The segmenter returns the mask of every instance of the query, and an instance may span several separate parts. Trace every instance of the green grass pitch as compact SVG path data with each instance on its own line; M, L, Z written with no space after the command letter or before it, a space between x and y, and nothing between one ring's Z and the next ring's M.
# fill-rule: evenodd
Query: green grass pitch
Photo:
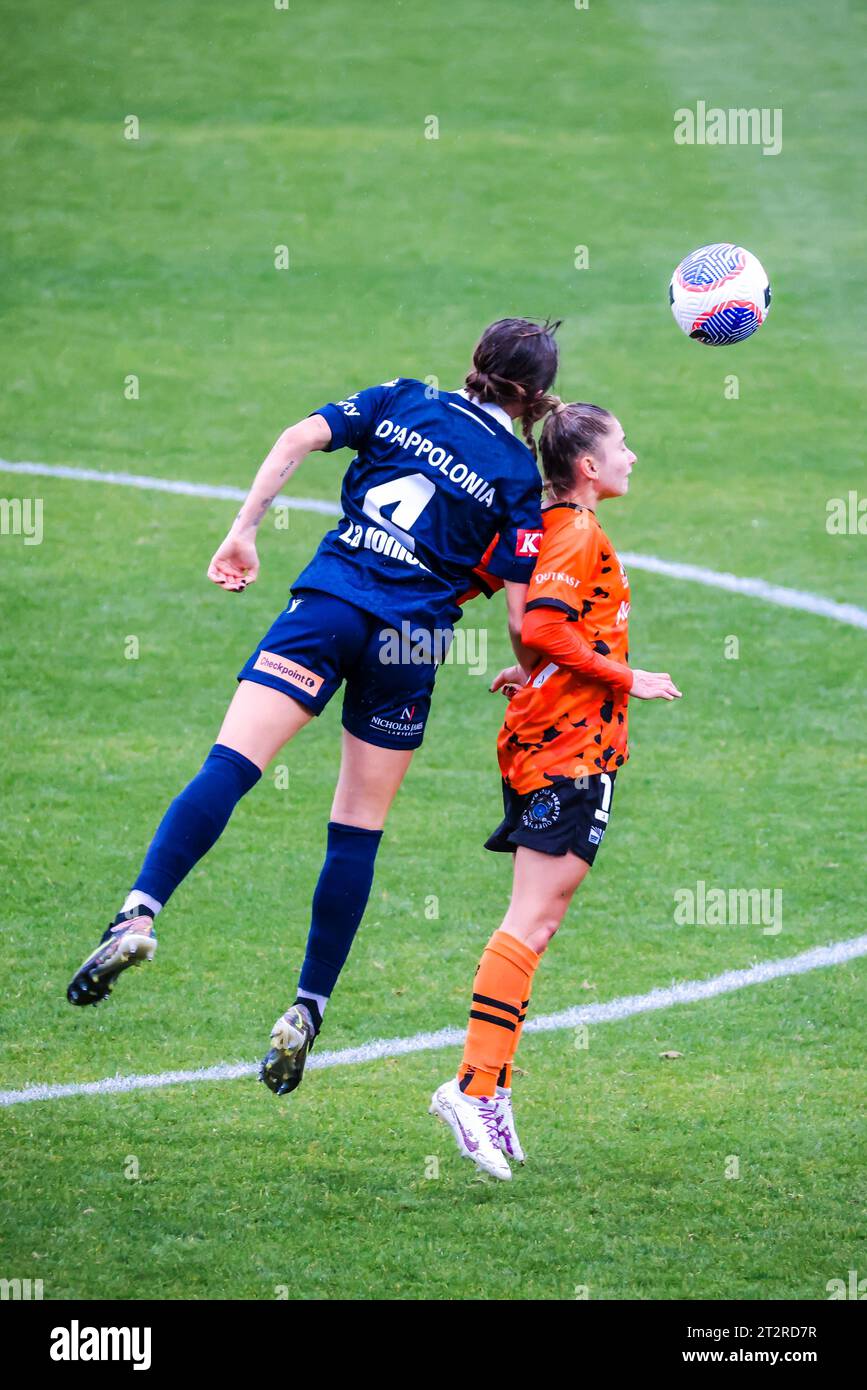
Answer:
M639 457L629 497L601 514L617 546L864 603L864 536L827 533L827 501L864 487L855 434L865 379L864 222L854 179L865 15L853 4L601 0L422 4L344 0L278 10L270 3L2 4L2 231L0 456L243 487L281 428L319 404L399 373L459 384L477 331L503 313L563 315L561 394L613 407ZM567 1031L526 1038L515 1096L530 1160L508 1187L477 1178L426 1110L430 1090L455 1067L456 1049L312 1074L289 1104L248 1080L13 1106L0 1113L0 1276L43 1279L46 1298L277 1298L525 1299L826 1298L827 1281L867 1267L864 1233L863 960L591 1030L586 1049ZM69 975L126 892L159 815L210 747L240 667L328 522L303 511L261 529L262 578L243 598L209 587L204 568L233 515L232 503L0 473L2 496L43 499L43 543L1 535L2 1087L255 1060L295 981L338 759L337 704L277 759L213 853L180 890L162 919L156 966L125 976L106 1007L74 1012L62 996ZM620 780L606 846L539 973L533 1009L548 1012L788 955L863 932L863 631L819 617L634 570L631 648L639 666L670 670L685 693L678 707L633 706L633 760ZM369 911L327 1019L328 1049L464 1023L472 970L508 896L508 864L480 848L500 809L494 742L503 706L464 667L444 667L428 732L387 827ZM748 343L718 352L686 341L665 302L671 268L694 246L723 238L746 244L767 266L776 298L767 325ZM676 146L674 111L696 104L783 110L783 148ZM676 925L673 894L696 884L783 890L783 928ZM348 454L308 460L294 491L334 501ZM507 660L501 603L467 613L488 634L490 674Z

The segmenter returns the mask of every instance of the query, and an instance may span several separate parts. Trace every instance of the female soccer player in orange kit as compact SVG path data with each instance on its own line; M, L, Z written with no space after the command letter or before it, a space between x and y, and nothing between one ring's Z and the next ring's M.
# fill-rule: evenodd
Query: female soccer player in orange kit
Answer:
M511 1069L529 1002L534 971L594 859L609 820L615 777L627 758L627 707L629 697L672 700L681 695L668 673L649 673L628 667L628 578L595 513L600 501L624 495L636 457L627 446L620 422L608 411L590 404L562 404L548 417L541 436L541 459L550 502L543 511L544 532L527 598L521 640L538 654L529 673L517 666L500 673L491 688L513 692L497 744L506 816L485 847L514 854L513 890L508 912L486 946L476 973L464 1057L458 1074L435 1091L429 1110L450 1125L462 1154L499 1179L511 1178L508 1157L524 1161L511 1110Z

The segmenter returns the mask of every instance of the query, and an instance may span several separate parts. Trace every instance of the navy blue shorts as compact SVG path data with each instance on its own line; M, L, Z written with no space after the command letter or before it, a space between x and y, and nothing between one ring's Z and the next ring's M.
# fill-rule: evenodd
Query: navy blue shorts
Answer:
M503 783L504 819L486 842L485 848L497 852L513 852L522 845L550 855L562 856L570 852L592 865L608 824L616 772L587 775L574 780L555 776L548 786L522 794Z
M277 618L239 673L237 678L266 685L288 695L319 715L344 681L343 726L360 740L385 748L414 749L422 743L437 667L434 651L397 641L399 635L374 615L320 590L300 589L293 592L286 608Z

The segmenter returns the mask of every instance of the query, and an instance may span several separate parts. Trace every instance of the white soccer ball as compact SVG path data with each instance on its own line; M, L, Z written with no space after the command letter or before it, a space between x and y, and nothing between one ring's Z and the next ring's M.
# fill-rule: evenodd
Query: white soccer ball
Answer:
M767 275L758 259L746 249L730 243L716 243L699 248L684 259L675 270L670 283L669 298L675 321L686 335L708 345L728 345L748 337L760 327L770 311L771 291Z

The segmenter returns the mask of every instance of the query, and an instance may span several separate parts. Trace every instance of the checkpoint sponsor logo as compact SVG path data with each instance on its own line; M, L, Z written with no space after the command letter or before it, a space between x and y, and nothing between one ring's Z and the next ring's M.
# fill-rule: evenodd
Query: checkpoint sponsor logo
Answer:
M515 552L517 556L534 558L538 556L539 547L544 533L540 530L519 529L517 531Z
M318 694L325 679L298 663L265 650L261 650L252 669L268 673L287 683L303 689L312 695Z
M522 815L522 823L529 830L546 830L556 823L560 815L561 805L559 798L556 793L542 789L536 792Z

